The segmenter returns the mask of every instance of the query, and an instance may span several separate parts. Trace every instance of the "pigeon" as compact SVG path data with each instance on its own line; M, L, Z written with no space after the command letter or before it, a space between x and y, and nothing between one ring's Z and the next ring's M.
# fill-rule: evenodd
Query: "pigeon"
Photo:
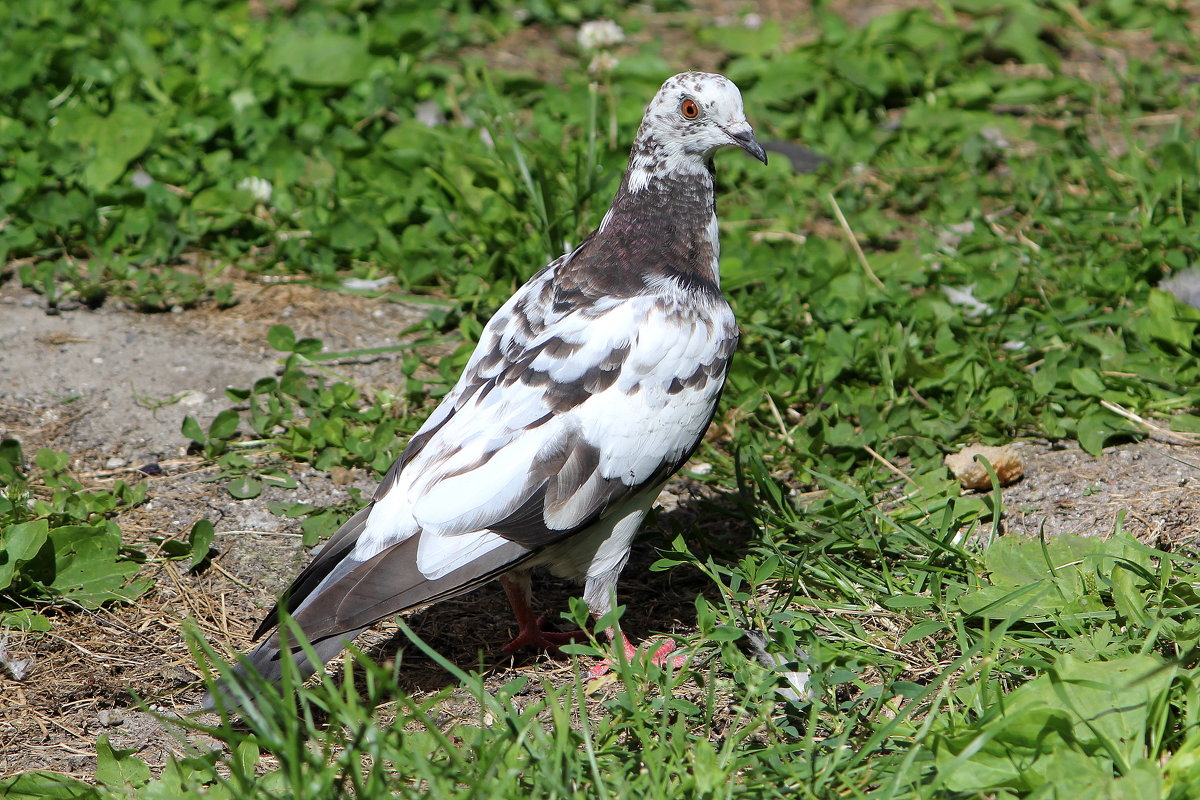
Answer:
M711 422L739 336L734 316L719 287L719 249L712 160L715 151L732 145L766 164L767 157L745 117L739 89L722 75L688 71L668 79L647 107L615 198L596 231L532 277L492 316L460 378L387 472L371 501L332 536L258 628L254 639L270 634L238 665L233 678L251 668L270 681L281 676L281 658L292 658L305 677L317 669L300 648L281 643L280 613L289 612L323 664L374 622L467 592L495 578L501 580L520 630L506 651L527 647L553 650L579 633L548 630L531 609L531 574L537 567L583 583L583 597L595 620L609 612L634 536L668 479L689 459ZM653 656L661 662L672 646L669 642ZM636 651L621 637L627 655Z

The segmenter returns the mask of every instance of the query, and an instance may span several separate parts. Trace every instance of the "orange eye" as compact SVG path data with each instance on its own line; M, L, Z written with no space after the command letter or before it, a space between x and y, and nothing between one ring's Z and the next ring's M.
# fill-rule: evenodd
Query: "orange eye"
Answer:
M696 119L699 114L699 109L695 101L691 99L684 99L680 106L680 112L687 120Z

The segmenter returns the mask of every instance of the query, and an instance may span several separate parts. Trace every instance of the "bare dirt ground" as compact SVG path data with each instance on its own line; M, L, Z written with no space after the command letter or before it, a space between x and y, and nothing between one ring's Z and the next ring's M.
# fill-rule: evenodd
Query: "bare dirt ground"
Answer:
M1005 531L1027 536L1070 534L1091 536L1111 534L1121 524L1121 529L1149 545L1174 551L1183 548L1195 549L1200 542L1200 448L1175 446L1149 440L1106 449L1101 459L1086 454L1074 443L1027 443L1020 449L1027 468L1025 478L1005 491Z

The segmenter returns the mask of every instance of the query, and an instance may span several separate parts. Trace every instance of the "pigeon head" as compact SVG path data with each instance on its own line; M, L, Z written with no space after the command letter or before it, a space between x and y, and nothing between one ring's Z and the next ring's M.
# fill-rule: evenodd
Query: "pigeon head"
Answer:
M707 169L715 150L735 145L766 164L767 157L745 117L741 95L737 87L722 75L688 71L669 78L648 105L631 154L631 187L635 190L655 177L699 172Z

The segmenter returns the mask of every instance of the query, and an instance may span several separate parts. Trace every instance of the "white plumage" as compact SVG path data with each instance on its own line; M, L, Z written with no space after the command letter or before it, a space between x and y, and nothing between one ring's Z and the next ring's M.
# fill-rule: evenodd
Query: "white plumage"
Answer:
M514 645L555 646L562 636L539 630L528 607L529 571L539 566L584 582L584 598L595 617L609 611L613 589L639 525L664 484L696 448L714 413L738 335L732 312L720 292L711 156L718 147L737 146L766 162L745 118L738 89L723 76L688 72L668 79L648 107L618 193L598 230L572 252L554 261L531 279L491 318L459 381L417 433L382 482L372 503L338 532L293 584L286 606L324 660L377 619L464 592L494 577L502 577L522 628ZM250 664L269 678L279 675L280 642L276 631L251 654ZM263 622L259 635L278 624L278 608ZM315 668L299 653L291 653L305 671Z

